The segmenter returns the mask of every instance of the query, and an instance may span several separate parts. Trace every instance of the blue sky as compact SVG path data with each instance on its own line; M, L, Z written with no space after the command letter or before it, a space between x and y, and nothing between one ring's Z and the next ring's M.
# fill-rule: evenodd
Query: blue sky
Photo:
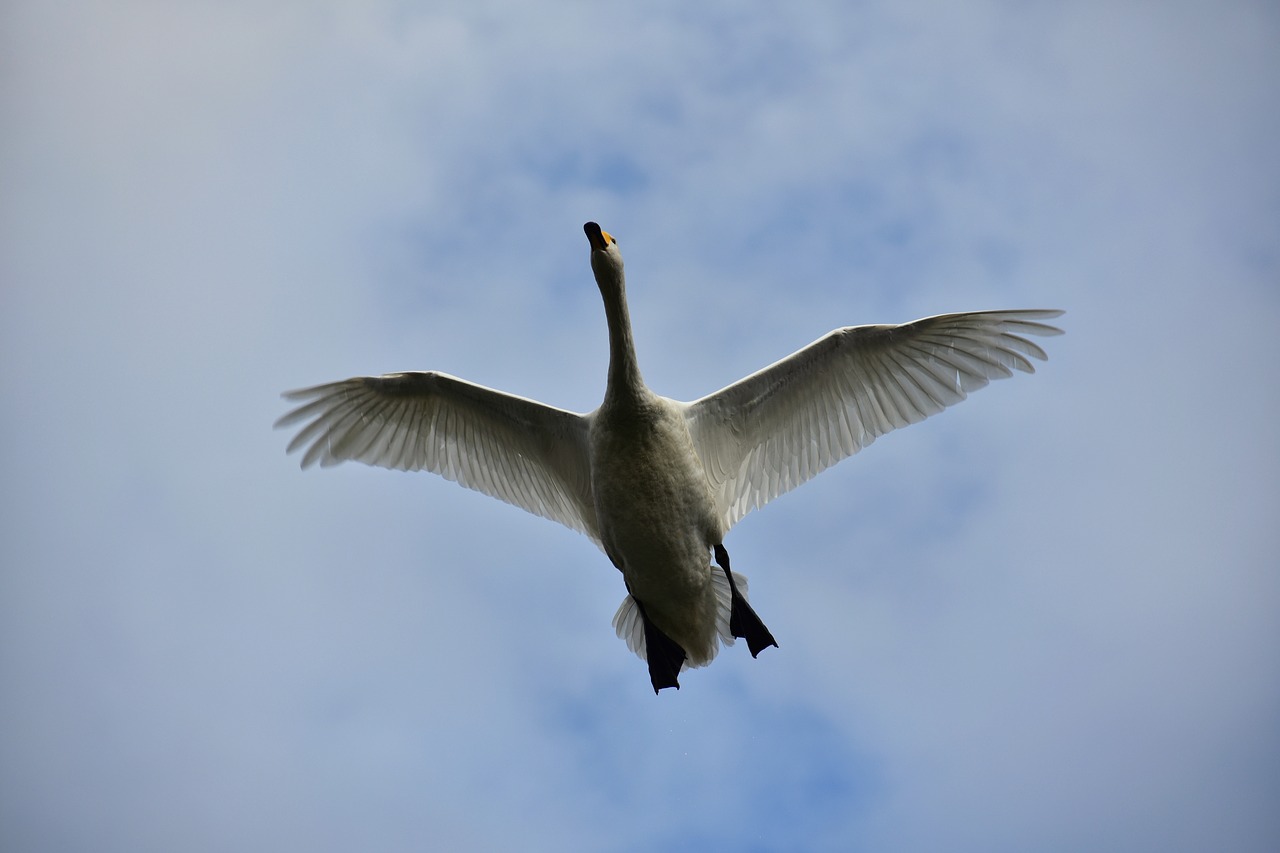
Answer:
M1141 850L1273 850L1280 846L1280 536L1277 532L1280 290L1279 15L1269 3L795 3L755 12L733 3L123 3L7 3L0 44L0 300L0 848L18 850ZM659 393L693 399L787 354L834 327L982 308L1067 308L1047 364L877 444L740 523L726 543L779 647L752 660L740 644L660 696L608 623L625 590L588 539L438 479L353 466L301 473L272 428L283 390L363 373L435 368L581 412L595 408L604 386L605 328L580 225L599 220L622 244L642 370Z

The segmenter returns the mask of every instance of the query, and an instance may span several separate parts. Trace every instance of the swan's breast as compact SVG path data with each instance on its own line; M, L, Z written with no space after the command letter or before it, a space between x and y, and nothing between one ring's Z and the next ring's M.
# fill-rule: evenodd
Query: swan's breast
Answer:
M718 522L710 489L682 412L675 402L656 397L643 406L603 406L594 416L591 431L591 462L593 490L599 524L606 550L620 559L629 583L645 585L647 575L705 571L709 564L708 551L719 539Z

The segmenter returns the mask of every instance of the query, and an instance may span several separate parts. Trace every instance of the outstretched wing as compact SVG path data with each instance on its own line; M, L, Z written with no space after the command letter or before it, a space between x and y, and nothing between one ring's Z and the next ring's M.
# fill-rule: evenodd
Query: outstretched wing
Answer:
M782 360L688 406L687 416L695 445L709 477L726 530L747 514L866 446L884 433L919 421L958 402L993 379L1011 376L1014 370L1035 372L1030 358L1046 359L1045 351L1022 335L1057 335L1062 331L1043 322L1064 313L1056 310L1022 310L943 314L900 325L868 325L838 329Z
M591 493L587 449L587 426L583 416L436 372L406 372L374 377L360 377L285 393L285 399L305 402L279 419L276 428L306 422L288 446L288 453L306 447L301 462L303 469L317 462L326 467L348 459L397 470L426 470L599 539Z

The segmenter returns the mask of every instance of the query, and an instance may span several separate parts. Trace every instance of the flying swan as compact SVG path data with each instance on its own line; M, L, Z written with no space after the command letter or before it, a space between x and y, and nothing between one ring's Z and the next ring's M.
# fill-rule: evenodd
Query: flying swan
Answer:
M706 666L733 638L745 638L752 656L777 642L747 601L747 580L731 569L724 536L740 518L865 447L881 435L933 415L996 379L1035 370L1029 358L1046 359L1045 351L1022 335L1057 335L1062 330L1041 322L1061 315L1059 310L987 311L938 315L900 325L869 325L838 328L791 355L698 401L681 402L656 395L645 385L638 366L625 294L623 261L614 237L590 221L583 226L590 244L590 262L605 307L610 353L604 402L593 412L580 415L433 371L359 377L285 393L284 398L301 404L278 420L276 427L305 423L287 447L290 453L303 447L302 468L354 460L391 469L429 471L586 534L622 573L627 593L612 622L618 635L647 664L653 688L677 687L682 668Z

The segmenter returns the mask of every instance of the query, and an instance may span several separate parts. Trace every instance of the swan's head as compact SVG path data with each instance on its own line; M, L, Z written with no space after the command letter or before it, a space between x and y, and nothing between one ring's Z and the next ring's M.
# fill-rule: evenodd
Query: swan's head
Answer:
M620 284L622 279L623 262L614 237L600 228L596 222L588 222L583 226L591 247L591 266L599 285L612 284Z

